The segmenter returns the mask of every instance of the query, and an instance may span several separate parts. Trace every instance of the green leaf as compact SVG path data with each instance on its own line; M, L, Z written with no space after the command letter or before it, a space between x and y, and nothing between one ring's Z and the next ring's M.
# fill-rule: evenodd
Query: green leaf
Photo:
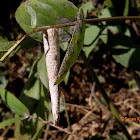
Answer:
M10 109L16 113L21 116L28 117L29 115L29 111L25 105L18 99L12 94L8 91L4 89L0 88L0 94L3 101L7 104Z
M31 32L36 27L51 25L63 23L71 21L73 21L76 17L78 11L77 7L70 2L66 0L29 0L22 3L17 10L15 14L16 18L17 21L23 30L27 33ZM35 40L43 42L42 41L42 32L38 32L31 35Z
M36 41L30 37L29 36L25 38L16 48L16 50L15 48L9 56L11 57L20 50L20 48L28 49L29 47L34 46L37 44L37 41ZM14 41L8 41L3 38L0 36L0 58L12 48L10 47L12 47L18 42Z
M107 34L107 29L108 29L114 32L118 33L119 32L123 32L125 35L130 36L130 32L128 27L125 27L121 24L124 22L120 21L115 21L117 22L106 22L108 23L104 22L103 23L107 25L107 28L102 32L104 33L102 34ZM102 8L101 14L97 17L100 18L108 17L112 17L116 16L115 12L113 8L104 8L103 10ZM107 35L106 36L104 35L104 40L102 41L106 40L105 41L106 44ZM101 39L103 39L102 37Z
M109 17L116 16L114 10L115 9L109 8L104 8L103 10L102 8L101 15L98 16L98 18L102 18ZM116 32L120 32L119 31L118 25L115 25L118 24L114 22L108 23L104 22L102 23L109 25L106 27L110 30L112 30ZM116 24L114 24L114 23L115 23Z
M64 51L66 51L67 50L68 42L65 42L60 44L60 48Z
M34 72L33 73L29 79L26 83L21 93L20 99L28 108L31 114L34 112L34 107L35 109L38 103L39 98L40 100L40 94L41 86L40 88L41 84L40 81L37 76L37 74L38 73Z
M14 45L16 41L8 41L2 37L0 35L0 58Z
M103 4L103 5L109 7L107 8L113 7L113 5L112 0L105 0Z
M128 16L129 10L129 0L125 0L125 7L124 11L123 16Z
M96 38L100 31L99 27L98 27L94 25L91 25L93 26L88 26L90 27L86 28L84 41L84 45L90 45L83 48L85 49L83 49L85 53L86 56L88 57L95 47L99 39L100 38L96 39L96 41L93 40Z
M40 59L37 64L37 69L39 77L44 86L48 89L48 78L46 65L45 58L45 53Z
M16 128L15 135L17 139L25 140L28 139L34 139L40 136L43 129L44 125L41 121L38 120L38 118L43 118L41 119L47 120L48 116L48 106L49 96L48 92L45 87L44 89L42 82L41 84L40 80L38 76L37 69L37 63L35 63L33 72L29 79L26 83L22 91L20 98L23 103L28 107L31 114L35 119L19 121L20 122L16 122Z
M66 84L67 86L69 78L70 74L70 71L68 71L64 79L65 86Z
M100 36L100 38L106 45L108 40L108 36L107 32L108 34L108 29L107 28L105 29L104 30Z
M30 77L26 83L22 91L20 96L20 100L26 105L31 113L31 114L37 111L35 110L38 108L40 101L40 99L43 104L44 105L46 104L42 102L48 102L49 98L48 96L49 96L48 92L47 92L46 88L43 88L37 72L37 67L38 63L35 63L34 69L31 76ZM42 111L39 110L38 114L39 113L43 111L43 107L42 106ZM44 119L42 115L41 117ZM45 105L44 108L46 108ZM43 113L45 113L44 111Z
M108 45L110 49L114 59L119 63L125 67L133 68L134 69L140 71L140 48L136 47L133 41L130 40L132 39L127 36L120 34L114 35L110 34L112 35L109 35L108 41Z
M6 120L0 123L0 129L5 127L6 126L11 125L11 124L16 122L17 121L25 119L25 116L24 118L22 117L16 117L18 118L14 118L7 120Z
M91 12L94 8L93 3L90 1L89 1L85 3L82 3L81 7L83 10L85 16L87 13L87 12Z
M31 17L31 25L32 27L36 27L37 25L37 21L36 12L29 6L27 6L27 10L29 14Z
M75 29L71 40L66 53L61 65L58 75L57 79L55 83L56 84L58 84L63 81L67 73L70 69L72 66L76 61L79 55L83 45L84 40L85 26L84 17L83 10L80 8L77 18L78 23L79 24L75 25Z
M112 14L109 8L103 8L100 15L99 14L98 18L111 17L112 17Z
M39 94L37 89L37 92L34 92L35 96L34 98L34 95L30 93L30 91L25 93L26 94L21 96L21 100L27 104L27 102L29 102L28 105L31 105L30 109L29 107L31 113L34 118L34 119L29 120L25 120L17 122L16 123L16 130L15 135L17 139L26 140L26 139L30 139L32 138L34 140L36 139L37 140L38 136L39 138L41 134L44 127L44 125L40 120L39 122L39 118L44 118L42 119L47 120L48 114L47 110L46 99L47 99L45 94L46 94L45 90L43 89L43 85L40 85L40 89ZM36 89L35 85L34 88ZM38 96L37 96L36 94L38 94ZM28 95L29 92L29 96ZM38 97L38 99L36 98Z

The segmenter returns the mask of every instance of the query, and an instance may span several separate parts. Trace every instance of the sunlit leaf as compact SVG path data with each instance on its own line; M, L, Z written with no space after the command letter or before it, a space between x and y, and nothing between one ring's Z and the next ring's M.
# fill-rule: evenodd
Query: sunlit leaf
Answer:
M95 40L95 39L99 33L100 31L99 27L92 25L93 26L88 26L90 27L86 28L85 32L84 45L85 45L87 46L83 48L85 49L83 49L85 53L85 54L88 58L89 55L93 50L96 46L97 42L98 42L99 38Z
M103 22L103 23L107 25L106 29L101 33L104 34L100 36L100 37L106 45L107 41L107 37L108 38L107 34L108 32L107 31L108 29L116 33L122 32L124 32L125 35L130 36L130 31L128 27L124 27L126 28L123 27L123 31L122 30L121 24L119 24L123 22L115 21L117 22L107 22L109 23ZM102 8L101 14L97 17L101 18L108 17L112 17L116 16L115 12L113 8L104 8L103 10Z
M28 117L29 115L29 111L25 105L18 99L12 94L8 91L4 89L0 88L0 94L2 99L7 105L10 109L16 113L21 116Z
M111 0L104 0L104 3L103 4L109 8L114 6L113 5L113 4Z
M23 30L27 33L33 31L33 28L43 26L58 24L67 22L72 21L75 19L78 11L77 7L75 6L70 2L66 0L29 0L22 3L17 10L15 15L17 21ZM42 41L42 32L38 32L31 35L33 38L39 41Z
M63 51L66 51L68 46L68 42L63 42L65 43L61 43L60 46Z
M100 38L105 44L107 44L108 38L108 33L107 35L108 31L107 28L101 33Z

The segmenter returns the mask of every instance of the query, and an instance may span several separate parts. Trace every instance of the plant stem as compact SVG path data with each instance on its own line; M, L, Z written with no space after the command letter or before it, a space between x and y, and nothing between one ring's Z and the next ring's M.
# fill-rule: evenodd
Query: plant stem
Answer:
M111 17L101 18L97 18L85 19L85 22L88 23L93 23L104 22L105 21L106 22L119 21L132 20L130 21L135 20L140 20L140 16L120 16L118 17Z
M43 39L44 47L46 62L47 70L48 74L49 86L50 93L52 106L52 112L54 121L54 125L58 125L59 117L59 86L54 84L56 80L58 73L60 65L60 49L59 44L58 29L49 29L45 32L47 33L43 33Z
M92 79L96 84L96 85L103 96L106 102L106 103L114 116L118 122L122 129L128 139L129 140L131 140L131 138L126 128L120 119L120 118L117 111L116 110L113 104L110 100L106 93L102 87L102 86L99 81L90 63L89 63L87 58L86 57L84 52L82 50L81 52L81 56L87 69L88 70L90 75Z
M27 34L25 35L14 44L8 51L9 52L7 52L1 57L0 61L2 61L15 49L27 36Z
M66 27L73 26L78 23L76 22L78 21L72 21L74 22L70 22L62 24L53 25L49 26L45 26L34 28L33 31L26 34L19 40L15 43L17 44L13 44L15 45L11 47L0 60L1 61L2 61L16 48L20 43L22 41L27 37L34 33L42 31L53 28L62 28ZM122 16L118 17L113 17L103 18L99 18L85 19L84 21L87 23L92 24L101 22L105 21L107 22L118 21L133 20L140 20L140 16L127 16L123 17L125 16Z
M103 21L107 22L118 21L133 20L140 20L140 16L120 16L118 17L110 17L102 18L98 18L84 19L85 23L90 23L88 24L93 23L105 22ZM49 26L45 26L39 27L34 30L34 32L37 32L51 28L62 28L66 27L73 26L78 23L76 22L78 21L72 21L74 22L70 22L62 24L53 25Z

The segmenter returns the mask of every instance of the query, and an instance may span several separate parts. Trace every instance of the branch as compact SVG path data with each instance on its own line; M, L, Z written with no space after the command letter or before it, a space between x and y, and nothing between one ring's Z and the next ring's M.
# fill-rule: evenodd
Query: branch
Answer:
M76 22L78 21L72 21L74 22L70 22L62 24L53 25L49 26L45 26L34 28L33 31L26 34L19 40L15 43L17 44L13 44L15 45L11 47L0 60L1 61L2 61L16 48L24 39L32 34L37 32L44 31L51 28L62 28L66 27L73 26L78 23ZM106 21L107 22L118 21L133 20L140 20L140 16L121 16L119 17L113 17L101 18L97 18L87 19L83 20L86 22L84 23L88 23L90 24L102 22Z
M97 23L105 21L106 22L119 21L132 20L130 21L135 20L140 20L140 16L120 16L118 17L114 17L100 18L86 19L85 20L86 23Z
M73 137L77 138L77 136L70 131L61 127L57 126L53 124L49 121L46 121L41 118L37 118L31 115L29 117L29 121L31 119L35 119L40 121L45 124L48 124L53 127L57 129L62 132L64 132L68 134L73 136Z

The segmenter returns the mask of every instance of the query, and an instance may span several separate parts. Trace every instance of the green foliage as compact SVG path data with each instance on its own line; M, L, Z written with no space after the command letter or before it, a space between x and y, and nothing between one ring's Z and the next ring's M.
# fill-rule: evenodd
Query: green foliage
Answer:
M133 68L134 69L140 71L140 61L139 56L140 52L140 48L136 47L136 46L132 40L131 42L131 38L122 34L118 34L116 35L109 35L108 42L108 46L110 49L113 56L116 61L117 62L124 66L125 67Z
M25 117L25 118L29 116L30 112L29 114L29 111L25 105L18 99L12 94L8 91L4 89L0 88L0 95L2 99L7 105L11 110L20 116Z
M64 79L65 86L66 84L67 86L69 78L70 74L70 71L68 71Z
M77 25L75 25L75 28L73 33L72 38L70 42L66 53L60 68L55 84L58 84L62 82L66 75L69 70L75 62L77 59L79 55L82 48L84 39L85 27L84 16L83 11L84 10L80 9L77 17L77 21L78 21Z
M39 77L38 79L38 75L36 71L37 69L37 62L34 66L34 69L32 74L22 90L20 98L23 103L27 106L32 116L37 119L25 120L16 122L16 129L15 136L19 139L23 140L31 138L35 139L36 138L40 136L44 127L44 125L40 120L39 122L38 118L43 118L41 119L47 120L48 118L48 109L49 111L48 102L49 98L46 96L48 96L47 91L41 83Z
M8 84L8 80L6 79L6 75L4 71L0 70L0 88L6 88L7 84Z
M81 7L83 10L85 16L88 12L91 12L94 8L94 7L91 1L89 1L87 2L82 4Z
M125 0L125 7L123 15L126 16L128 15L129 11L129 0Z
M4 128L6 126L11 125L11 124L16 122L17 121L24 119L26 118L22 117L17 117L15 118L11 118L13 119L6 120L0 123L0 129Z
M15 41L8 41L2 37L0 35L0 57L1 57L12 47L15 43Z
M99 36L95 41L95 39L98 35L100 31L99 27L95 26L96 25L90 25L92 26L88 26L85 31L84 46L87 46L85 47L84 47L84 51L87 57L88 57L95 47L99 39Z
M37 65L37 71L40 79L44 86L48 89L48 80L47 71L45 59L45 54L43 55L42 56L38 62Z
M24 31L27 33L31 32L36 27L58 24L68 22L73 20L77 18L76 17L78 10L72 3L66 0L31 0L22 3L17 10L15 15L17 21ZM42 41L42 32L38 32L31 35L35 40L43 42Z

